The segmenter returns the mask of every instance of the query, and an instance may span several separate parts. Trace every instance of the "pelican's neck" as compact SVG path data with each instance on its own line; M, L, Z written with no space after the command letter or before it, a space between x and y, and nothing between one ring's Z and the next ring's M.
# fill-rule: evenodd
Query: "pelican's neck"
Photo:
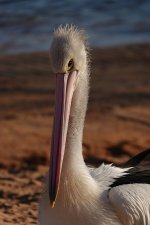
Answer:
M72 202L74 206L74 200L79 203L83 202L86 203L87 195L91 196L94 191L93 198L96 193L97 187L95 180L91 176L88 169L85 164L82 154L82 143L84 123L87 107L88 100L89 84L89 73L87 63L83 66L84 70L79 73L80 78L79 79L78 84L74 93L72 102L69 122L67 135L65 152L64 157L60 185L60 191L63 198L67 198L67 201L62 202ZM84 198L84 201L81 201L81 198ZM86 191L84 194L84 189Z
M84 123L87 107L88 100L89 84L89 75L87 63L86 62L82 69L83 70L78 73L79 79L78 84L73 95L73 96L70 113L68 128L67 136L66 141L66 145L64 159L64 167L69 166L70 168L70 163L76 162L74 163L82 162L83 164L82 147L82 143L83 133Z

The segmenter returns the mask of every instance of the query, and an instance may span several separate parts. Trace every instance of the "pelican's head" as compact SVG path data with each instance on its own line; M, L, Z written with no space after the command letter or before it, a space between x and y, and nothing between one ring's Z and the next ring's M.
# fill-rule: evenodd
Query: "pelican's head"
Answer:
M51 206L53 207L54 205L58 190L63 160L65 149L69 118L72 99L75 90L83 74L82 72L86 64L86 52L85 39L83 33L72 26L65 26L64 28L60 27L54 32L53 39L50 51L51 63L52 69L56 77L55 104L54 120L52 140L51 149L50 166L49 193Z
M54 32L52 44L50 49L51 63L52 69L54 73L64 73L76 70L77 71L81 71L85 62L86 58L86 52L85 45L86 39L84 34L83 31L77 29L76 27L67 25L68 26L63 27L61 26Z

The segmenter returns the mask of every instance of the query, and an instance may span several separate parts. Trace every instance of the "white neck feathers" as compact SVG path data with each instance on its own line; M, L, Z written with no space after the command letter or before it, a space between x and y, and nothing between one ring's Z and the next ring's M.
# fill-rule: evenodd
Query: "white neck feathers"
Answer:
M62 202L68 202L73 206L76 205L77 208L84 206L81 204L88 205L90 204L86 204L88 200L90 195L96 196L97 192L97 186L95 180L91 176L88 169L85 164L82 154L82 142L84 123L87 106L88 101L89 83L89 75L87 59L86 59L82 67L82 71L79 71L79 79L77 87L74 93L72 102L69 122L68 129L65 152L64 157L61 177L60 184L60 191L59 196L63 196ZM83 191L86 190L86 192Z

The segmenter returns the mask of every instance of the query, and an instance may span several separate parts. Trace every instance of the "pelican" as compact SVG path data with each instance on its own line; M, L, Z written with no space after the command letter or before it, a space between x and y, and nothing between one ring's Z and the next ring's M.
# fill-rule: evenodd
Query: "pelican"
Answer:
M90 74L89 61L89 50L86 37L83 31L71 25L61 26L54 31L52 44L50 49L51 63L52 69L56 78L54 121L52 138L50 162L48 175L46 176L44 189L40 201L39 217L40 225L150 225L150 169L149 165L150 159L150 150L147 150L132 158L120 168L110 164L103 164L97 168L90 168L85 165L82 153L82 140L84 123L88 100Z

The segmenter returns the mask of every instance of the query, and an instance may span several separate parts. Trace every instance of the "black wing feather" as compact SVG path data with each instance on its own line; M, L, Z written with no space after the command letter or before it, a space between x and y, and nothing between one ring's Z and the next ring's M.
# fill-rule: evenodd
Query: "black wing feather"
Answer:
M122 167L123 168L134 167L142 165L146 165L147 164L150 168L150 149L148 149L140 153L133 157L125 163Z
M128 170L127 174L121 177L115 179L113 183L110 185L110 189L111 188L121 185L128 184L141 183L146 184L150 184L150 149L149 149L140 153L132 158L123 165L122 168L125 168L132 167L132 168Z

